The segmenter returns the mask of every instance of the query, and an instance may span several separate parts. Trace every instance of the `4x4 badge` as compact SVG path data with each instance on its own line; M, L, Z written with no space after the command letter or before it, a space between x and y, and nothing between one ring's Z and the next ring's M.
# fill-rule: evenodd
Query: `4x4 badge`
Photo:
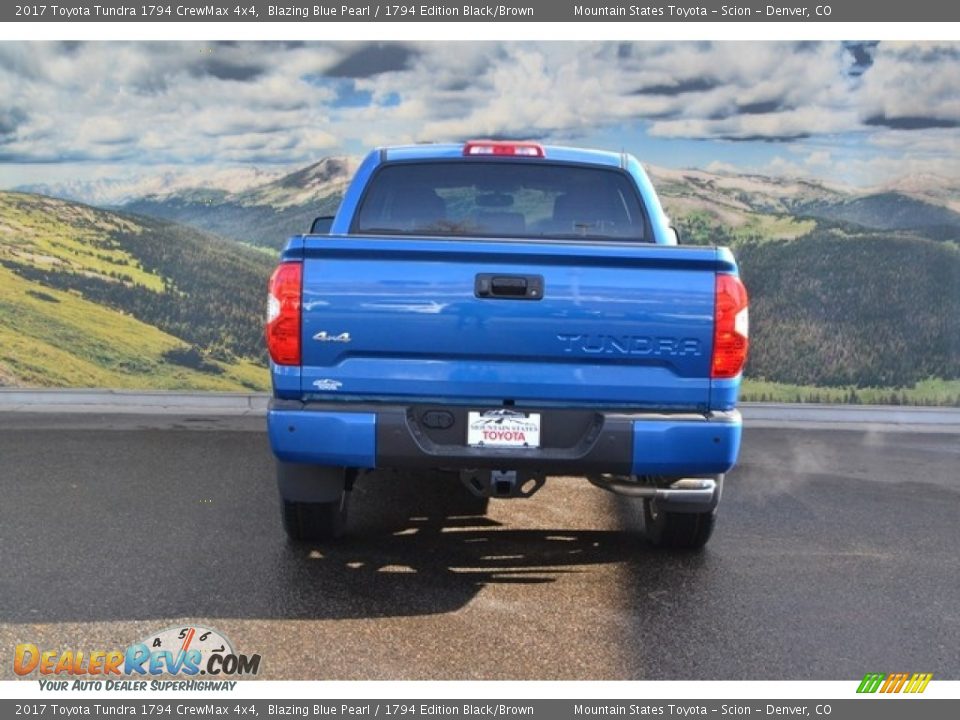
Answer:
M337 335L332 335L325 331L318 331L313 337L314 340L321 342L328 342L347 343L351 342L351 337L349 332L344 332Z

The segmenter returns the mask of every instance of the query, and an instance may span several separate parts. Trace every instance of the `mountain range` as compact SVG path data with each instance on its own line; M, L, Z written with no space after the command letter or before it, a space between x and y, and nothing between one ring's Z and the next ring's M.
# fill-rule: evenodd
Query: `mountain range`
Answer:
M917 230L941 235L946 240L960 237L960 187L953 194L943 191L950 186L936 178L919 179L910 187L859 190L804 180L649 167L665 207L694 242L716 242L728 236L794 238L813 229L816 220L853 224L876 230ZM184 188L129 200L121 206L122 210L183 223L257 246L279 248L289 235L307 231L314 217L334 213L358 162L348 157L329 158L270 181L238 191L212 188Z
M716 173L697 170L673 170L651 167L649 171L668 213L675 218L680 226L702 231L697 240L716 242L715 232L731 237L796 237L812 230L818 220L852 225L875 230L914 230L934 239L960 239L960 185L931 176L907 178L888 186L862 189L833 185L813 180Z
M915 230L935 239L960 239L960 183L931 175L914 175L872 188L856 188L816 180L688 169L675 169L647 166L666 209L692 242L715 242L730 237L796 237L812 230L817 220L853 225L876 230ZM291 172L242 168L211 173L198 179L178 174L139 179L135 184L109 181L21 187L23 191L56 196L181 223L257 246L278 249L290 235L306 231L315 216L334 213L358 163L357 157L329 157Z
M0 384L144 387L266 388L268 383L261 337L264 287L278 249L289 235L306 231L315 216L334 212L357 165L353 158L333 157L280 176L199 187L172 185L107 209L34 194L0 193L0 311L11 320L0 326ZM684 242L731 245L751 294L751 358L746 372L752 379L819 387L908 387L930 378L957 380L960 371L960 188L939 178L913 177L883 188L860 190L809 180L651 167L649 172Z
M117 177L103 177L92 179L74 179L62 182L39 183L18 185L14 190L20 192L50 196L100 207L116 207L143 197L161 197L188 190L203 189L213 189L228 192L238 192L273 181L288 173L284 170L249 167L214 169L162 169L151 173Z
M334 214L356 167L356 161L350 158L332 157L264 183L236 191L219 188L186 188L159 194L152 194L127 201L120 206L121 210L185 224L256 246L279 249L289 236L308 231L315 216Z

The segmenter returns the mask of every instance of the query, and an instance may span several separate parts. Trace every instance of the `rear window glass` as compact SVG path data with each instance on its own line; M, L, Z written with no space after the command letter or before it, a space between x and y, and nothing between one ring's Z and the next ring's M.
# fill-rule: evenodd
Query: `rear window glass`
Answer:
M517 162L448 161L444 162L402 163L384 166L375 174L362 201L352 232L370 234L540 238L588 238L644 241L647 237L645 215L636 189L627 174L614 170L531 161Z

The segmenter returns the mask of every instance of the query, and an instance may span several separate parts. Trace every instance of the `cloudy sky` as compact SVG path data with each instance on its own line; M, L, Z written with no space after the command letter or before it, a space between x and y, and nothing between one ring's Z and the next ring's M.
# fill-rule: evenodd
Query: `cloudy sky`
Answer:
M515 137L626 150L655 165L815 176L833 182L868 186L919 173L960 178L960 43L686 42L669 43L565 42L227 43L3 42L0 51L0 187L169 172L205 175L227 168L303 166L330 154L359 154L378 144L490 137Z

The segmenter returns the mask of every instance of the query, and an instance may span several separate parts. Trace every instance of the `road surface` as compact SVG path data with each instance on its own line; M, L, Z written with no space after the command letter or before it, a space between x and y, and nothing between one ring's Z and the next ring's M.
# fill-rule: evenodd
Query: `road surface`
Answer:
M0 412L0 654L0 679L13 679L13 648L22 641L53 649L119 649L173 624L201 623L221 630L240 652L262 654L262 679L860 679L865 672L930 671L939 679L960 679L960 435L927 426L862 430L856 423L758 422L746 430L740 464L727 478L717 530L705 553L694 555L662 553L644 543L636 505L573 478L554 478L530 501L492 501L486 515L460 486L425 477L404 481L378 476L364 478L354 493L349 537L327 547L291 546L283 536L263 420L257 412L164 414L32 412Z

